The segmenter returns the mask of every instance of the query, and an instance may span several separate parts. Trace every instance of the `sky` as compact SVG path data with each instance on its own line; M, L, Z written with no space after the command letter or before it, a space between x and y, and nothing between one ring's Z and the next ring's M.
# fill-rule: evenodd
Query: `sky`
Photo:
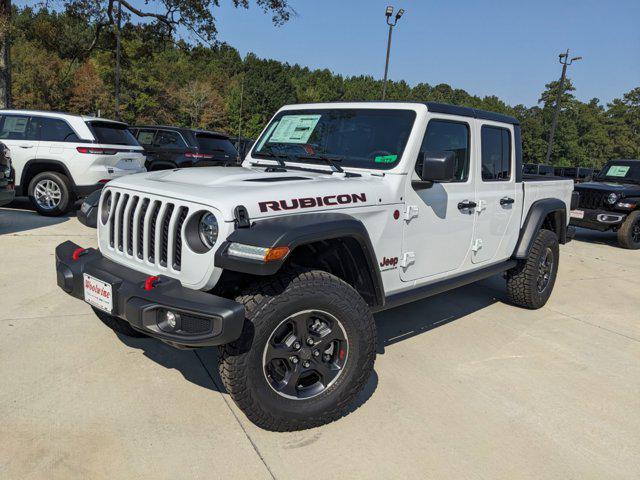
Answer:
M570 66L568 74L576 88L575 96L584 102L597 97L603 104L640 85L640 0L474 0L289 0L297 14L283 26L273 27L270 15L266 14L251 0L251 9L233 9L231 0L220 0L220 8L213 12L218 22L219 38L238 49L242 55L252 52L259 56L315 68L326 68L343 75L369 74L381 79L383 75L388 29L383 15L388 4L407 10L393 32L389 78L396 80L404 79L412 86L423 81L432 85L444 82L478 96L496 95L510 104L535 105L547 82L558 79L561 72L557 54L569 48L571 53L584 59ZM142 5L145 0L134 0L134 4ZM17 0L17 4L31 3Z

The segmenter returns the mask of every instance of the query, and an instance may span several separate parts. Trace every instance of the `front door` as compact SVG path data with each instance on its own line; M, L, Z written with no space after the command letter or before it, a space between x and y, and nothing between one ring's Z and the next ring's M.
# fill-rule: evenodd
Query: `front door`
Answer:
M475 200L474 175L470 168L471 146L471 126L468 122L434 117L428 123L415 170L412 174L414 180L419 180L417 173L421 168L420 159L430 151L437 152L450 151L454 153L457 165L455 178L452 182L427 184L418 182L407 182L406 202L407 206L404 223L403 254L401 261L400 273L402 281L411 281L422 279L428 281L430 277L447 272L459 271L464 268L465 261L472 240L474 225L474 210L463 206Z
M480 172L476 188L478 203L476 210L477 219L472 250L472 263L479 263L503 260L509 257L513 251L519 231L519 227L510 224L519 221L519 215L515 214L521 210L522 194L516 188L514 167L515 159L513 127L506 128L488 123L478 125L480 141Z
M0 140L9 148L11 161L15 170L16 180L16 185L22 188L23 194L26 194L28 185L21 185L21 180L25 165L31 160L37 158L37 150L39 142L38 136L37 125L31 123L29 116L8 114L1 117L0 122Z

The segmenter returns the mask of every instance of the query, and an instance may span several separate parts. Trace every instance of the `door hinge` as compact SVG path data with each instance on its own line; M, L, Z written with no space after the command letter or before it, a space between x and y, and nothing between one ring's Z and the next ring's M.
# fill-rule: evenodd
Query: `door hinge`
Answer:
M405 252L402 256L401 260L400 260L399 264L402 268L406 268L412 264L415 263L415 253L413 252Z
M474 253L476 253L481 249L483 244L482 239L476 239L473 243L471 248Z
M487 202L484 200L478 200L477 205L475 211L478 213L480 213L487 208Z
M409 222L411 219L418 216L418 207L414 205L407 205L406 209L404 213L404 217L405 221Z

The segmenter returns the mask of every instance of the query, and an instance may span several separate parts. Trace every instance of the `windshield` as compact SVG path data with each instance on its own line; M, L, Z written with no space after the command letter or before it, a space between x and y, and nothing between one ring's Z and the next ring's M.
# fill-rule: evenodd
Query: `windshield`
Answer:
M603 168L598 177L600 179L618 182L623 182L640 183L640 161L615 161L608 164Z
M369 109L319 109L315 110L294 110L282 111L275 117L257 143L252 153L254 157L300 162L326 163L330 161L343 167L352 167L372 169L389 169L395 166L402 155L409 137L416 114L411 110Z
M128 129L126 125L117 123L107 122L87 122L95 138L97 143L115 145L139 146L139 143Z
M222 137L206 134L196 134L198 145L200 151L213 152L222 152L233 156L237 155L237 151L230 140L226 137Z

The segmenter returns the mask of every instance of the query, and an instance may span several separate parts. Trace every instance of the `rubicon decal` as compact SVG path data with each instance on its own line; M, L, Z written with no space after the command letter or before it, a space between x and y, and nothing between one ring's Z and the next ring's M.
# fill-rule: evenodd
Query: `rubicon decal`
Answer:
M366 196L364 192L359 194L347 194L331 195L312 197L297 198L286 200L269 201L259 202L259 207L261 212L274 211L279 211L328 206L335 206L356 203L362 203L366 202Z

